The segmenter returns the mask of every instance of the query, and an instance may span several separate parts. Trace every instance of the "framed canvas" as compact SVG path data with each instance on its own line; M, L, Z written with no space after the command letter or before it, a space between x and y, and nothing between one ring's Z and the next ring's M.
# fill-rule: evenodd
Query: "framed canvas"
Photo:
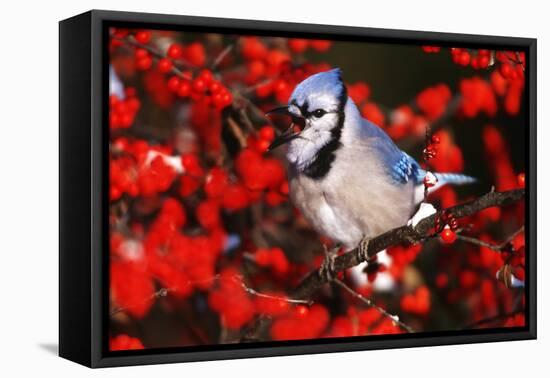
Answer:
M91 367L96 367L531 339L536 337L536 39L118 12L94 10L60 22L60 262L59 353L63 357Z

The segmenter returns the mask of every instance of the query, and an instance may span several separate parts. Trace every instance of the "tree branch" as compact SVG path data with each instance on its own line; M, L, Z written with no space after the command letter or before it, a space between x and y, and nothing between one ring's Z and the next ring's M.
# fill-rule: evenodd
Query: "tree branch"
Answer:
M368 257L374 256L381 251L391 246L405 243L412 244L433 236L431 232L435 225L436 219L441 216L442 211L437 213L424 219L417 224L416 227L404 226L388 231L370 240L368 247ZM452 215L457 219L472 215L484 209L495 206L504 206L512 204L524 198L525 193L525 189L516 189L504 192L490 192L472 201L446 209L446 213ZM326 276L320 274L318 269L310 273L293 292L291 297L297 299L309 298L312 294L327 282ZM335 272L340 272L353 267L365 261L357 247L349 252L337 257L334 262Z

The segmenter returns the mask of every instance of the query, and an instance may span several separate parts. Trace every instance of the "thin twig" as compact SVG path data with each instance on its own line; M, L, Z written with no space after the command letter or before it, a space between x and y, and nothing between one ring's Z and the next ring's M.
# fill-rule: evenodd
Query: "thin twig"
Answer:
M244 290L248 293L255 296L270 299L282 301L293 304L304 304L309 306L313 304L313 300L309 300L293 299L281 296L275 296L259 292L249 287L242 281L241 280L241 285Z
M257 89L266 85L268 85L274 82L275 79L273 78L267 78L243 89L241 93L248 94L255 91Z
M223 60L232 50L234 48L234 44L232 43L231 43L222 50L214 60L212 64L212 70L214 70Z
M145 302L143 303L154 300L158 298L166 297L170 291L173 291L173 289L167 288L161 288L154 293L142 302ZM112 317L117 314L121 312L124 312L128 310L128 307L118 307L113 309L110 313L110 317ZM134 306L129 306L130 308Z
M256 134L256 130L246 111L245 107L241 107L238 111L242 122L251 134Z
M408 325L402 322L397 315L393 315L387 312L386 310L372 302L371 300L365 297L351 288L342 281L336 278L333 282L335 283L345 290L354 297L369 307L373 308L379 312L383 316L389 319L393 322L398 325L403 329L410 333L415 333L414 329Z
M521 61L521 56L519 52L515 52L515 58L511 56L510 55L509 53L505 51L504 54L509 61L517 65L520 65L522 69L522 71L525 71L525 69L522 59Z
M227 120L228 125L231 131L238 141L241 148L245 148L247 145L247 141L245 136L243 132L237 123L232 117L228 117Z
M524 231L524 226L521 226L520 228L506 238L506 240L499 244L495 244L484 241L473 237L457 234L457 239L461 240L465 242L487 248L497 252L501 252L508 247L511 241L519 234Z
M522 71L525 71L525 67L523 61L521 60L521 56L519 52L516 51L516 59L517 59L519 63L515 63L517 64L521 64L520 65L522 69Z
M282 296L276 296L262 293L248 286L244 281L242 276L234 275L233 279L237 281L246 293L259 297L282 301L293 304L303 304L309 306L313 304L313 301L309 299L294 299ZM167 296L169 292L176 291L172 288L161 288L143 301L146 302L165 297ZM195 285L207 282L212 282L220 279L220 275L217 274L209 278L202 280L189 281L189 285ZM110 318L121 312L124 312L134 306L130 306L126 307L115 307L110 313Z

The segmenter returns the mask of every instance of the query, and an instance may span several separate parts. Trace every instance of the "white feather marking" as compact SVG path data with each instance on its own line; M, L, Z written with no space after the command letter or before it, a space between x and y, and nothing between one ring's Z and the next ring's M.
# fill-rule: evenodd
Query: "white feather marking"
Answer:
M424 219L436 213L437 211L434 207L434 206L428 203L421 203L419 210L415 213L413 217L408 221L407 225L414 227L423 219Z

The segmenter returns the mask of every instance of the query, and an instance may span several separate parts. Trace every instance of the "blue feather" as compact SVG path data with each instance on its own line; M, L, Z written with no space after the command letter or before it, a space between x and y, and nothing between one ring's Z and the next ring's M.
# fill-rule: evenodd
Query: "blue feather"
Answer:
M424 176L418 181L419 176L420 168L419 164L411 157L407 153L401 152L400 158L391 166L390 170L390 174L393 180L397 183L406 184L412 179L416 182L421 182Z

